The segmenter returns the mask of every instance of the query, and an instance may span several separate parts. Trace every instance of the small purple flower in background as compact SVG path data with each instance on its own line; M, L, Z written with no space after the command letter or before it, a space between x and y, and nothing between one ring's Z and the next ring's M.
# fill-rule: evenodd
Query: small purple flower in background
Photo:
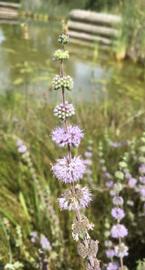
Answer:
M125 173L125 178L129 180L132 176L130 176L132 175L128 172Z
M86 151L84 154L85 157L88 158L92 158L93 154L91 151Z
M134 188L136 186L137 182L138 181L134 178L132 177L128 179L128 185L130 188Z
M116 184L115 182L111 190L110 191L110 195L113 197L120 196L118 195L120 192L124 187L122 183L117 182Z
M19 153L24 154L26 151L27 153L27 148L25 144L24 144L22 140L18 139L16 142L16 143L18 150Z
M114 148L118 148L122 146L123 145L119 142L112 142L111 141L110 146Z
M85 165L83 160L78 156L71 158L71 160L70 161L68 156L61 159L58 159L56 164L52 166L52 170L56 178L57 178L61 181L65 183L71 183L81 180L85 172Z
M92 160L88 159L86 159L85 161L84 159L84 164L87 166L91 166L92 164Z
M110 262L107 266L107 270L119 270L119 266L118 263L114 262Z
M104 177L108 179L112 179L112 177L110 173L109 172L105 172L104 175Z
M31 241L34 245L35 244L40 245L41 249L45 251L50 251L52 249L51 246L51 245L47 237L43 234L40 234L39 236L38 232L34 231L30 233Z
M50 251L51 250L51 246L49 241L45 235L41 234L40 237L40 244L42 249L46 251Z
M72 192L71 189L66 190L58 200L59 202L60 208L66 210L75 210L83 208L86 208L92 199L92 196L90 192L87 187L81 187L80 185L76 185L75 188L75 194L73 190Z
M70 146L75 147L79 146L80 142L84 135L83 134L82 130L77 126L75 126L69 125L67 128L63 127L59 127L55 129L52 133L52 140L61 147L63 147L69 144Z
M86 152L84 154L84 162L86 166L86 169L85 173L89 182L89 183L93 189L93 187L94 183L92 175L93 173L93 169L92 167L93 163L92 159L93 155L93 150L92 146L93 142L92 140L88 140L88 146Z
M116 148L118 148L128 145L129 142L128 141L116 142L114 140L114 142L109 139L108 138L108 143L111 147Z
M107 248L106 253L107 258L113 258L115 256L115 252L114 249L108 249Z
M145 164L141 164L139 168L139 172L141 175L145 174Z
M145 200L145 186L139 186L139 191L141 198L142 202L143 201Z
M105 184L107 188L112 188L114 183L112 180L109 180L108 182L107 180Z
M112 202L113 200L113 204L117 206L122 206L124 202L123 198L120 196L114 196Z
M114 250L115 248L115 256L119 257L120 258L124 258L122 257L128 256L128 247L123 243L118 244L120 245L115 246Z
M139 179L140 183L144 184L145 186L145 176L140 176Z
M125 216L125 212L122 207L123 207L124 201L122 197L120 196L120 192L124 189L124 185L122 182L125 178L129 181L132 177L128 170L126 161L125 156L119 163L119 169L115 172L115 176L116 180L120 180L114 184L113 188L110 192L112 196L112 202L114 206L111 212L112 217L116 220L116 224L113 225L110 232L112 238L118 239L118 245L114 247L115 254L114 255L118 257L119 257L120 265L118 268L119 270L123 270L125 268L123 260L123 257L128 255L127 252L129 250L124 247L126 247L124 243L122 243L122 238L126 237L128 235L128 231L126 227L122 224L120 224L120 222ZM136 185L136 181L133 181L133 185L135 183Z
M118 207L114 208L113 208L111 213L113 218L119 220L119 221L123 219L125 217L125 213L123 209Z
M38 239L38 233L35 231L34 231L30 233L31 241L32 243L36 243L36 242Z
M116 239L123 238L128 235L128 231L126 227L122 224L116 224L115 226L114 224L111 230L111 234L112 238L118 238Z

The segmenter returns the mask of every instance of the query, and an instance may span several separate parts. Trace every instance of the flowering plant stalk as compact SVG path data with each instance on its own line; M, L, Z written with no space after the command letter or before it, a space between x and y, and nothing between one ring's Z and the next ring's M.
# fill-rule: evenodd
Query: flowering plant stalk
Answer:
M125 217L125 212L123 208L124 201L120 193L123 189L123 185L119 182L118 182L113 185L113 188L111 192L112 198L113 207L111 213L112 216L115 221L115 223L112 227L111 230L111 234L112 238L116 240L118 243L118 244L114 246L114 256L118 257L120 262L120 270L124 270L128 268L124 265L124 260L123 262L124 257L128 256L128 248L123 241L126 236L128 235L128 231L124 224L121 223L123 218ZM127 164L125 162L121 162L119 163L120 167L120 171L117 171L115 174L116 179L118 180L124 178L124 175L122 171L121 173L121 168L123 164Z
M75 110L73 104L69 103L66 99L66 91L71 91L73 87L73 81L70 76L65 74L64 69L64 61L69 60L69 52L65 49L65 45L69 42L69 37L65 32L59 36L58 41L61 45L61 49L55 51L54 56L54 60L60 62L60 70L59 74L55 76L52 82L52 88L57 91L61 91L62 103L56 106L54 110L54 114L61 122L61 126L56 128L52 132L52 140L60 147L64 147L67 149L67 153L65 157L58 159L52 167L53 174L57 179L63 183L65 183L68 187L64 192L58 199L59 205L62 210L74 211L74 220L72 226L72 235L75 241L77 241L77 249L80 256L85 259L86 265L86 270L100 270L100 265L98 260L96 257L98 250L98 241L92 240L89 234L89 230L92 230L94 225L90 223L88 219L85 215L81 213L81 209L86 208L89 204L92 199L92 195L87 187L83 187L78 183L83 177L86 168L84 160L79 156L73 155L73 148L78 147L84 135L82 130L77 126L70 124L68 120L71 117L75 114Z

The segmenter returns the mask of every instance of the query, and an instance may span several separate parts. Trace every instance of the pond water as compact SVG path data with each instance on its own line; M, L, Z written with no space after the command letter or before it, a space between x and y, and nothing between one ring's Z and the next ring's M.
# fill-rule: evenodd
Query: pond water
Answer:
M27 21L24 22L0 24L0 78L1 82L0 87L0 93L2 94L7 91L14 91L16 90L25 91L29 94L39 98L47 95L49 103L57 99L58 93L50 92L50 83L52 78L58 71L58 65L52 61L53 51L58 47L57 41L57 36L60 31L61 22L57 21L50 21L46 23ZM110 61L108 55L104 53L100 56L95 49L87 49L69 44L71 55L70 61L66 65L67 73L71 75L74 79L74 89L72 93L73 99L76 101L91 102L92 100L101 101L104 97L109 96L113 99L116 94L119 98L120 92L128 95L141 101L144 100L144 91L145 81L144 68L128 62L121 63L117 63L113 60Z

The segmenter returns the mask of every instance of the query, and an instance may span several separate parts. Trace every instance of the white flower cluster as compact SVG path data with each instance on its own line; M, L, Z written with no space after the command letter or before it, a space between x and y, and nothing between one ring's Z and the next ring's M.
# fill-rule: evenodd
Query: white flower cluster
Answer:
M71 116L75 115L75 110L73 104L68 103L68 101L65 101L65 104L60 104L55 107L54 111L54 115L58 117L59 119L64 120L67 118L71 117Z

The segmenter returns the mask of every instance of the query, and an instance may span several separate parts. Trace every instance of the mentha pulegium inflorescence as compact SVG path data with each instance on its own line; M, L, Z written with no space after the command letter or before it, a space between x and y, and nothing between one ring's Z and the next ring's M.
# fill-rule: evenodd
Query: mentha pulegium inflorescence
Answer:
M60 73L53 78L52 83L52 89L55 90L60 91L62 100L61 99L61 103L56 106L54 110L54 114L60 121L60 126L55 128L52 132L52 140L60 147L64 147L68 150L64 157L57 159L55 164L52 165L52 171L54 175L59 181L64 183L68 186L65 190L60 196L58 200L59 206L61 210L74 211L75 217L72 226L72 235L74 239L78 242L77 246L78 252L81 257L86 260L86 270L100 270L100 265L98 259L96 258L98 250L98 241L92 240L89 234L89 230L93 230L93 224L89 222L86 216L82 215L81 210L87 207L92 199L91 193L87 187L82 187L78 182L83 179L86 169L85 161L79 155L75 156L73 154L72 148L76 148L80 145L81 141L84 136L84 133L81 128L76 125L71 125L68 120L71 117L75 115L75 110L73 104L72 104L66 100L66 91L71 91L73 87L73 80L70 76L65 74L64 69L63 63L69 59L69 54L68 50L65 50L65 46L69 41L68 34L64 33L59 36L58 41L62 47L54 52L54 60L60 62Z

